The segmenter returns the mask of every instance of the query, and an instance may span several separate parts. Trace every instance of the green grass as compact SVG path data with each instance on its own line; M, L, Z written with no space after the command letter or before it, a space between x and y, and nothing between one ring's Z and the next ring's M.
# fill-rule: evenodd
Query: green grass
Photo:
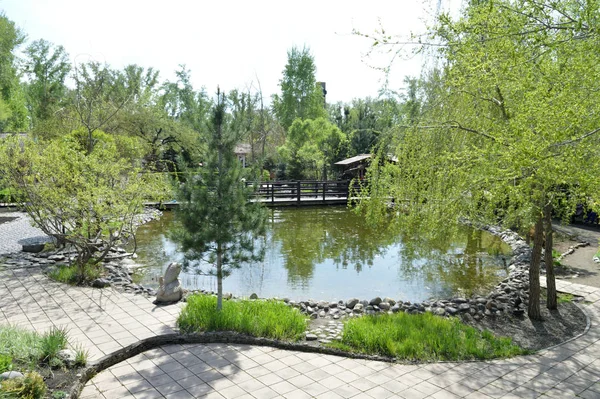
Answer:
M29 366L37 364L42 357L41 338L39 334L19 328L15 326L7 325L9 326L0 326L0 354L8 355L13 359L13 363L18 362Z
M216 310L216 297L201 295L192 295L187 298L187 304L178 317L177 324L183 333L207 331L233 331L259 337L263 337L284 340L297 340L301 338L306 328L306 317L297 310L286 305L282 302L273 300L257 301L242 300L238 301L223 301L223 308L220 312Z
M57 265L57 267L48 274L51 279L68 284L77 284L81 281L80 276L80 268L76 265ZM86 265L84 269L84 281L91 281L102 276L102 267L98 265Z
M58 360L57 358L58 352L67 347L68 343L67 334L67 330L64 328L54 328L44 334L41 338L41 347L42 357L44 361L49 362L55 359Z
M59 351L68 347L68 331L64 328L53 328L43 334L40 334L14 326L8 325L4 326L0 326L0 356L4 355L12 358L12 363L29 368L34 368L39 365L48 365L52 367L62 367L63 365L57 355ZM87 358L87 352L80 347L76 348L77 356L76 365L85 365Z
M574 297L572 294L558 292L557 295L557 301L560 305L560 303L565 303L572 302Z
M444 318L427 313L415 315L396 313L398 314L369 316L349 320L345 323L340 342L332 342L329 346L348 351L381 355L406 360L416 360L420 361L489 359L501 357L509 357L529 353L511 342L511 338L498 338L488 331L480 331L474 328L463 324L456 318Z

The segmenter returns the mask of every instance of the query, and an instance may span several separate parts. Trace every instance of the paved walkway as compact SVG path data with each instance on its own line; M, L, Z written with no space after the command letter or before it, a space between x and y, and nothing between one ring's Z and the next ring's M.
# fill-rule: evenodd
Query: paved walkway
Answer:
M118 349L150 336L175 332L175 320L180 310L180 304L163 307L158 307L152 304L151 299L138 295L130 295L111 289L96 289L84 287L76 287L54 282L41 273L39 268L26 268L12 269L0 267L0 324L10 323L38 331L46 331L52 326L68 328L71 340L89 350L90 355L89 360L95 360Z
M25 213L19 212L7 212L3 210L0 214L0 217L15 217L16 219L9 222L0 223L0 254L11 253L21 251L23 243L44 242L50 239L49 237L43 233L40 229L31 225Z
M170 345L148 351L105 370L89 381L82 393L81 398L276 398L435 398L561 398L580 397L588 399L600 397L600 289L559 281L558 288L562 291L585 296L587 302L583 306L593 321L589 332L577 340L534 355L505 360L465 363L439 363L427 365L402 365L259 347L221 344ZM107 290L73 287L50 281L36 269L0 269L0 323L12 323L42 331L52 326L66 326L74 340L89 350L91 361L143 338L175 331L175 320L181 305L155 307L148 298Z

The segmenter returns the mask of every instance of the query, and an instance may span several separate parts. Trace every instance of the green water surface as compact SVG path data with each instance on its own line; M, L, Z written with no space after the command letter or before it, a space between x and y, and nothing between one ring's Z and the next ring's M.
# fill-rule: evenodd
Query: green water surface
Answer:
M505 263L510 253L510 248L498 238L487 233L465 227L457 238L432 243L418 237L403 237L384 228L370 228L363 218L344 207L318 207L270 209L266 236L258 238L267 250L264 261L247 265L234 271L224 282L224 291L241 297L256 293L261 297L285 297L298 300L308 298L330 300L353 298L369 299L376 296L413 301L485 293L506 275ZM173 225L173 214L167 211L161 219L140 227L136 236L140 263L148 266L142 284L157 286L157 278L171 261L182 261L182 255L166 233ZM208 270L207 265L198 264L180 276L183 286L189 289L216 289L215 277L195 274L197 270Z

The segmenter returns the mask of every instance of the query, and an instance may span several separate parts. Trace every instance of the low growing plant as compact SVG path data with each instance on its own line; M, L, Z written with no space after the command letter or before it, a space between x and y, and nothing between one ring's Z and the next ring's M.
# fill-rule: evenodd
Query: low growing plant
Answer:
M56 391L52 392L52 399L63 399L67 398L68 394L67 392L63 391Z
M54 327L42 336L41 341L42 360L47 362L53 367L60 367L61 365L56 361L61 361L57 358L58 352L66 348L68 343L68 332L66 328L58 328Z
M12 357L8 355L4 354L0 354L0 373L1 373L12 370Z
M572 302L574 298L575 297L571 294L567 293L557 293L557 302L560 303L565 303Z
M83 367L87 364L87 360L89 356L89 351L85 349L80 345L79 345L75 347L76 355L75 362L75 366L79 366Z
M21 399L39 399L44 397L47 389L42 376L36 372L29 372L22 377L10 379L3 381L0 389L0 393L5 393L7 397L13 397Z
M427 313L416 315L397 313L398 314L372 315L345 321L341 342L331 342L330 346L347 351L381 355L406 360L430 361L439 360L452 360L489 359L501 357L509 357L526 353L527 352L514 344L510 338L498 338L488 331L480 331L464 324L455 318L444 318Z
M10 325L0 326L0 353L11 357L14 364L17 361L28 365L32 365L37 363L41 357L41 346L39 334L22 328Z
M256 300L224 301L222 311L217 311L216 307L217 301L216 297L203 295L192 295L187 298L187 304L178 317L177 324L183 333L188 333L206 331L233 331L253 336L287 340L297 340L301 338L306 328L306 317L297 310L280 301L270 300Z
M59 265L47 275L51 278L51 279L68 284L77 284L83 281L90 281L100 277L102 274L102 266L95 264L87 264L83 269L83 276L80 275L82 269L75 265Z

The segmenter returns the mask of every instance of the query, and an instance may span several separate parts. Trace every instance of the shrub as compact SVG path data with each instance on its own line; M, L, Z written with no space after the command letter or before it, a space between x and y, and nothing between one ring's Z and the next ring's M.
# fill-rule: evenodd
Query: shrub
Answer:
M498 338L488 331L481 332L474 328L463 324L456 318L443 318L429 313L414 315L402 313L395 314L374 315L348 320L344 326L341 342L332 342L330 346L345 350L371 354L375 354L407 360L450 360L485 359L514 356L527 352L513 344L510 338Z
M24 377L20 378L9 379L2 382L0 392L6 393L8 397L14 397L22 399L39 399L44 397L47 389L42 376L36 372L28 372Z
M271 300L251 301L247 300L233 301L224 301L222 311L216 311L216 297L201 295L192 295L187 298L187 304L178 317L177 324L182 332L187 333L203 331L235 331L253 336L280 339L297 340L301 338L306 328L306 318L296 309L288 306L280 301Z

